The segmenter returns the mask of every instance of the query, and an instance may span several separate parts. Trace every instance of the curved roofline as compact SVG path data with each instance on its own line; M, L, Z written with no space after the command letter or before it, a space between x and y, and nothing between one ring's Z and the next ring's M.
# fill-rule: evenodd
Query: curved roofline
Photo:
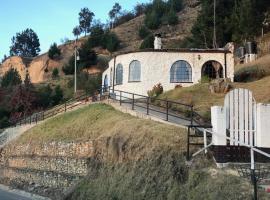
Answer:
M182 48L184 49L146 49L134 51L130 51L120 52L116 54L112 55L115 57L122 55L134 53L149 52L160 52L177 53L232 53L228 50L222 49L195 49L197 48L186 49Z

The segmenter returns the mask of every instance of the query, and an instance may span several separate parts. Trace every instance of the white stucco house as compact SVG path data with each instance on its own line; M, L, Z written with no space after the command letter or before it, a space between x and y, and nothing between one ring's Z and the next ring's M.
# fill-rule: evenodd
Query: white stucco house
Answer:
M155 84L161 83L165 91L174 89L176 85L180 85L186 87L199 83L203 76L206 76L212 79L219 78L230 78L233 82L234 76L234 56L230 51L223 49L146 49L148 50L143 50L131 52L126 52L115 56L109 63L109 67L104 72L102 78L104 86L109 86L115 90L119 90L142 95L147 95L147 91L151 90Z

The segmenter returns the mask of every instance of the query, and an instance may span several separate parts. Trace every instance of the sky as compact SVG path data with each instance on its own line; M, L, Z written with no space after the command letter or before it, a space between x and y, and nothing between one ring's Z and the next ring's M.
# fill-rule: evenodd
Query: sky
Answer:
M9 55L9 48L11 45L11 38L16 35L17 32L21 32L27 28L32 28L38 35L40 42L41 53L47 51L53 42L60 44L61 39L66 38L73 39L74 37L72 33L73 28L78 24L78 14L83 7L88 7L91 11L95 13L95 19L99 19L105 23L108 18L108 13L116 2L120 3L123 10L131 10L137 2L142 3L149 2L149 0L73 0L0 0L0 59L3 59L4 54Z

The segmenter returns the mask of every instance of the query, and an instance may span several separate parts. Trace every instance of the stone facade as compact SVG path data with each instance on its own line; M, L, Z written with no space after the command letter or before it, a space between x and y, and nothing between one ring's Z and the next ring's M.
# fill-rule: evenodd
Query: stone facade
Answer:
M147 91L151 90L155 84L161 83L165 91L167 91L175 88L176 85L180 85L186 87L199 83L202 77L202 66L209 61L214 61L218 62L222 66L223 72L222 76L231 79L232 82L234 78L234 59L233 54L228 51L222 50L154 50L149 51L143 51L127 53L119 55L114 58L109 62L109 66L107 70L103 73L103 84L107 83L110 86L112 86L113 80L114 68L120 63L123 67L123 83L120 85L115 85L115 90L120 90L134 93L143 95L147 95ZM170 72L171 66L177 61L186 61L191 66L192 70L192 81L188 82L170 83ZM129 69L130 63L135 60L140 61L141 65L141 80L138 82L129 82ZM104 78L107 77L107 80Z
M87 175L90 160L94 155L94 145L92 140L87 142L72 142L68 143L60 142L54 142L42 144L8 145L1 149L0 150L0 183L8 184L14 187L24 185L24 190L40 194L41 195L49 196L54 199L58 199L59 196L63 195L81 179Z

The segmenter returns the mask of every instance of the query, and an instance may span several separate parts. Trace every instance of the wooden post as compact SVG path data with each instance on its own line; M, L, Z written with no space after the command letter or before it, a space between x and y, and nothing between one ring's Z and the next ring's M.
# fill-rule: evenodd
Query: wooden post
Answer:
M169 119L169 103L170 102L166 101L166 121L170 120Z
M45 117L44 114L45 116L44 112L45 113L43 110L43 122Z
M132 94L132 110L134 110L134 102L135 104L134 100L135 102L134 98L134 94Z
M186 158L188 162L190 159L189 155L190 153L189 145L190 143L190 126L188 127L187 138L187 151Z
M120 107L122 104L122 91L120 91Z
M37 125L38 117L37 112L36 114L36 123Z
M66 111L66 107L67 109L66 104L66 100L65 103L65 113Z
M151 98L147 97L147 115L149 115L149 107L150 99Z
M192 126L194 122L192 121L194 121L193 116L194 118L194 114L193 111L194 113L193 104L191 107L191 124Z

